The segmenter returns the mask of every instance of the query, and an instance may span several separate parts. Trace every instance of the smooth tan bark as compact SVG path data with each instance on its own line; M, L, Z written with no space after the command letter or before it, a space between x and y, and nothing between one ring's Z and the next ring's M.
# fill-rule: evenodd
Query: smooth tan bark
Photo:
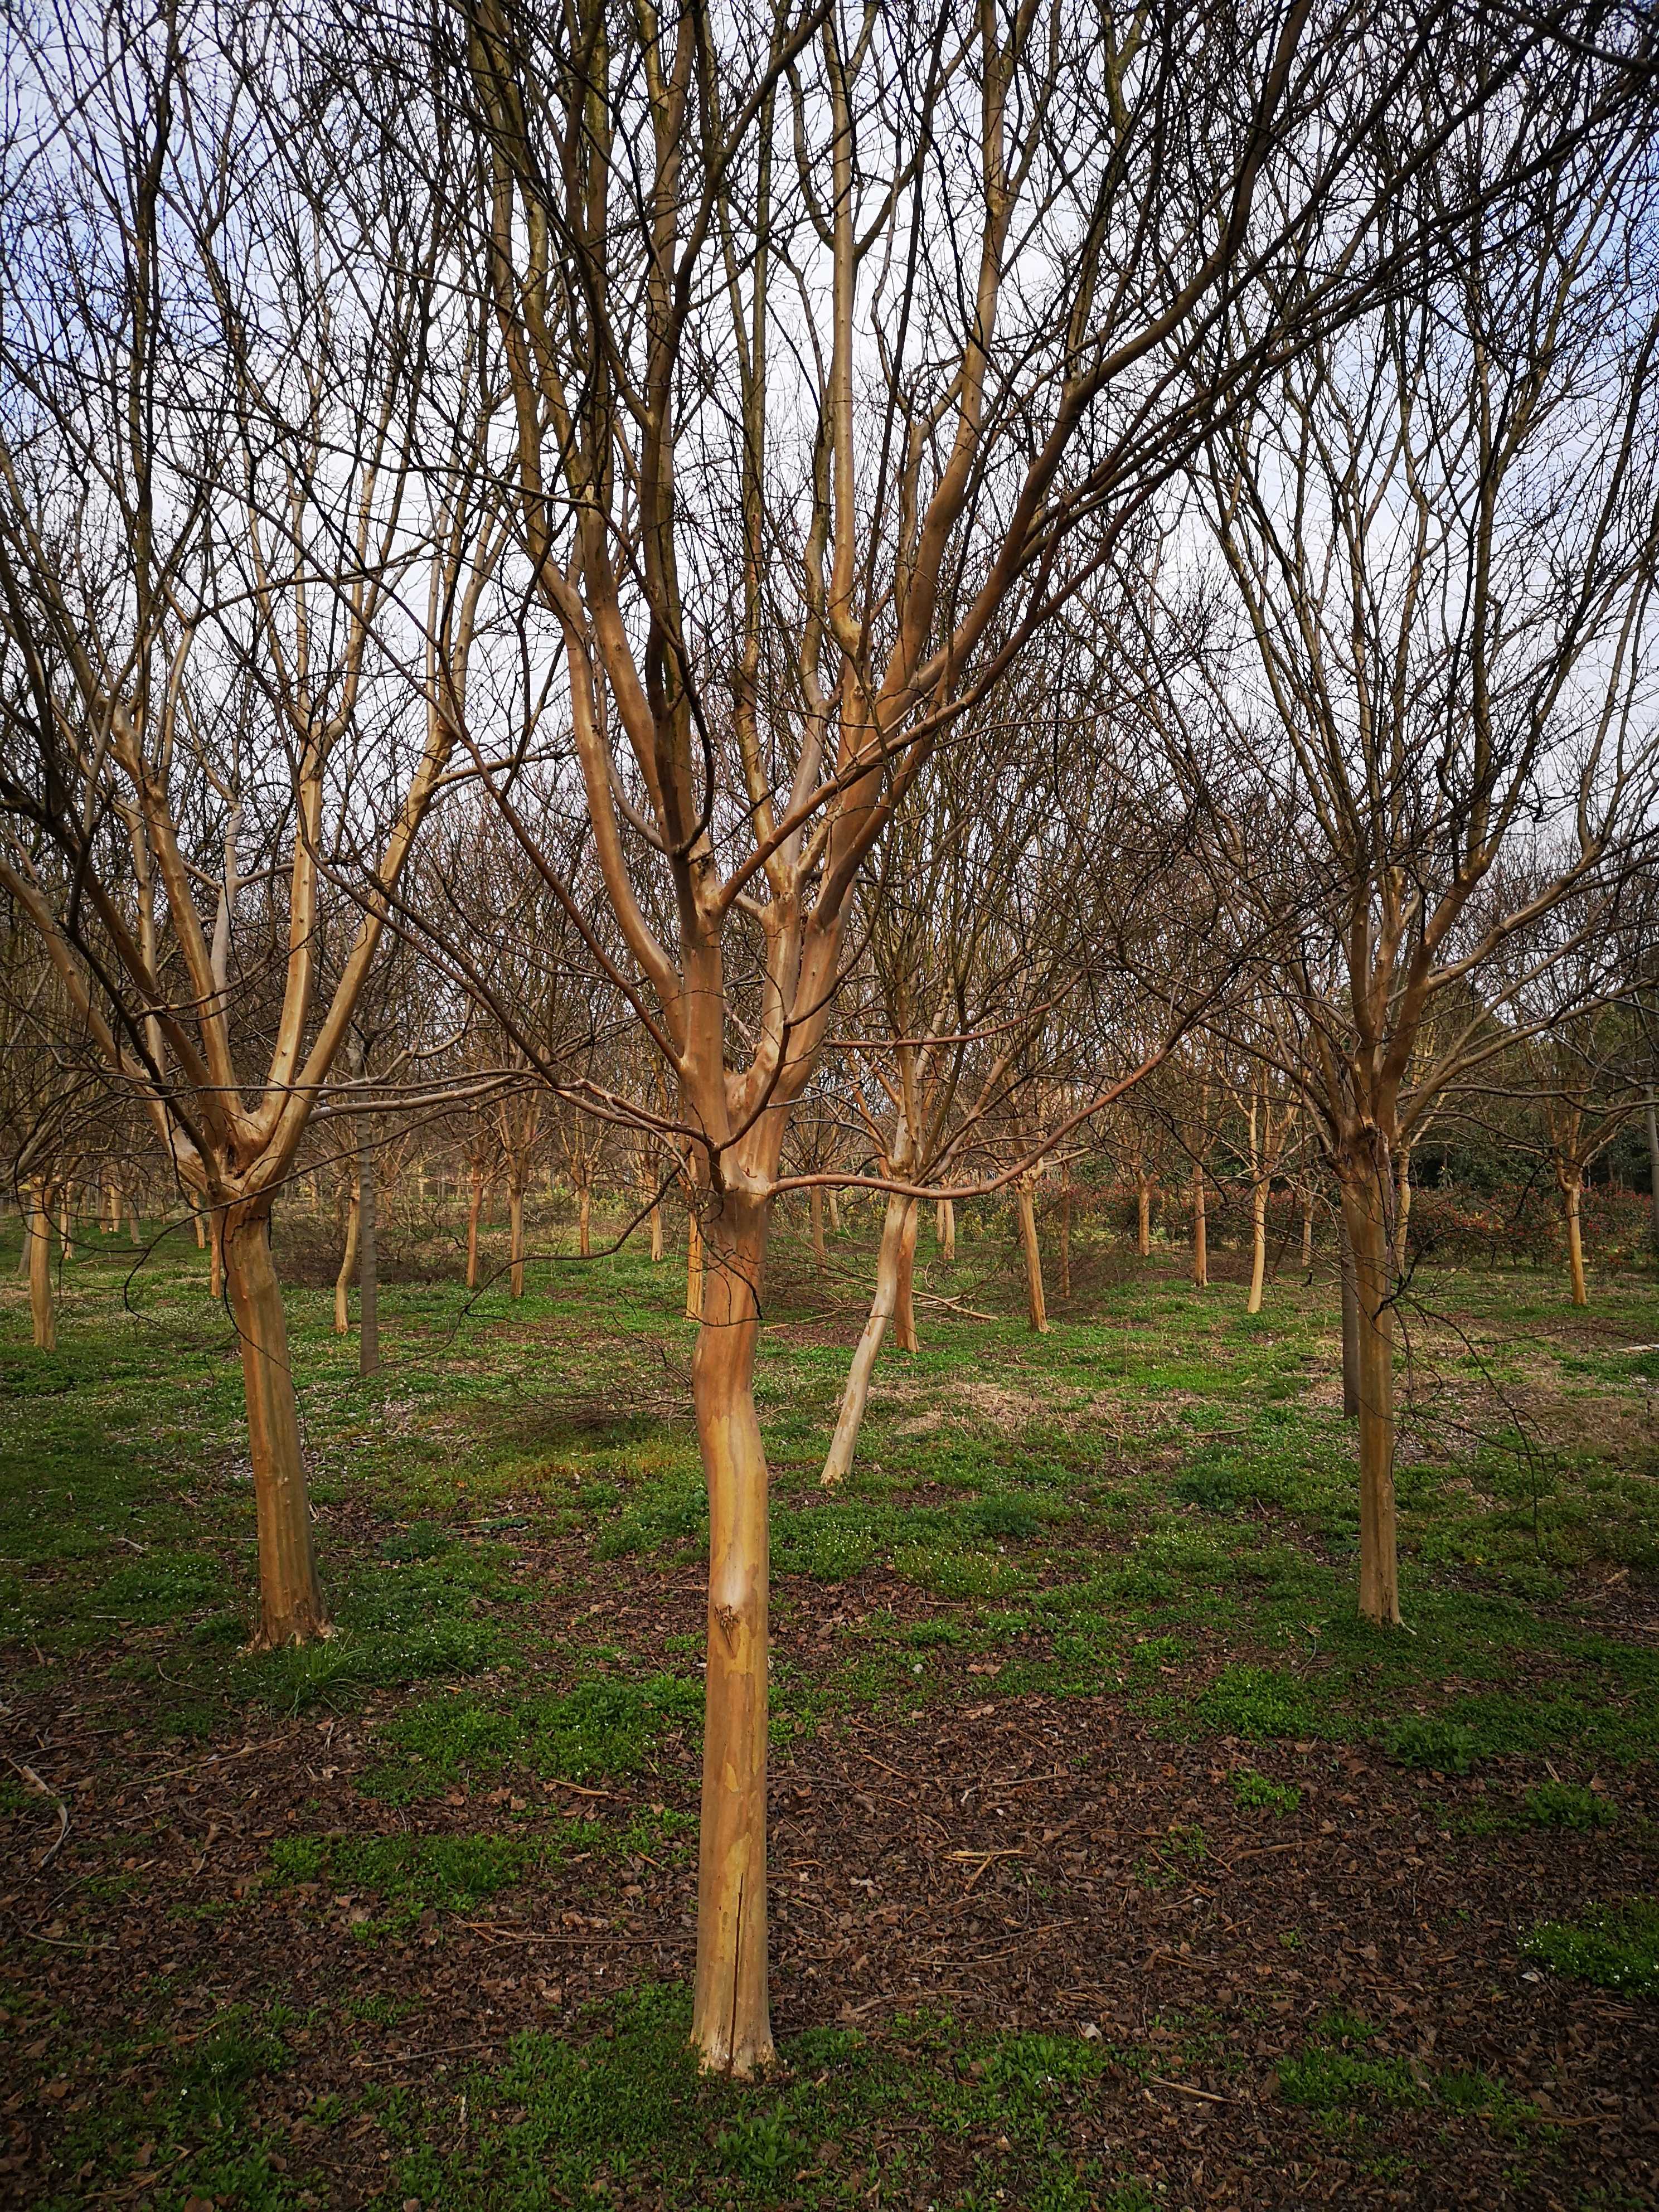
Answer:
M1047 1333L1048 1328L1033 1193L1029 1184L1020 1184L1017 1193L1017 1212L1025 1266L1030 1328L1035 1333Z
M1246 1312L1252 1315L1259 1313L1261 1308L1265 1275L1266 1243L1266 1218L1268 1188L1265 1182L1258 1182L1252 1189L1252 1267Z
M1192 1278L1194 1287L1201 1289L1207 1287L1207 1227L1206 1182L1202 1164L1195 1161L1193 1172L1192 1220Z
M698 1217L694 1206L689 1215L685 1317L691 1320L702 1320L703 1312L704 1281L702 1241Z
M665 1249L663 1216L660 1203L653 1204L650 1213L650 1228L651 1238L650 1256L653 1263L661 1263L665 1257Z
M1398 1158L1394 1251L1394 1262L1396 1273L1403 1276L1407 1266L1408 1227L1413 1191L1410 1173L1410 1152L1408 1148L1401 1151Z
M837 1236L842 1233L842 1226L838 1194L832 1187L827 1194L830 1232Z
M871 1309L853 1359L838 1412L836 1425L821 1479L823 1487L838 1487L850 1474L867 1401L874 1365L897 1304L907 1213L914 1224L914 1207L896 1194L888 1198L878 1258L876 1285Z
M906 1206L900 1245L894 1317L896 1348L910 1354L920 1350L914 1303L914 1264L919 1224L919 1202L912 1199Z
M591 1192L584 1184L579 1191L579 1256L588 1259L592 1254L591 1229Z
M936 1232L940 1257L945 1265L953 1265L956 1258L956 1221L953 1200L945 1200L939 1202L936 1225Z
M360 1196L358 1184L354 1181L349 1189L343 1256L335 1286L334 1327L336 1334L348 1334L349 1324L349 1293L350 1283L356 1267L360 1219Z
M524 1192L522 1187L514 1182L509 1188L509 1231L510 1296L516 1300L523 1296L525 1278L524 1210Z
M66 1261L73 1247L74 1192L66 1188L60 1200L58 1221L58 1246L60 1257Z
M1069 1301L1071 1295L1071 1268L1070 1265L1072 1200L1072 1190L1068 1177L1062 1188L1060 1215L1060 1293L1062 1302Z
M728 1191L708 1216L710 1255L693 1370L694 1397L710 1510L708 1657L692 2039L706 2068L747 2078L775 2059L769 2007L766 1828L769 1603L768 1471L753 1398L753 1371L767 1216L766 1201Z
M483 1178L481 1166L475 1161L470 1170L470 1192L467 1232L465 1283L469 1291L477 1287L479 1265L479 1230L483 1194Z
M1137 1184L1137 1250L1139 1256L1149 1256L1151 1249L1150 1229L1152 1184L1143 1178Z
M206 1250L208 1237L205 1217L202 1209L198 1206L193 1216L193 1219L197 1247L198 1250Z
M1311 1191L1304 1188L1301 1194L1301 1266L1304 1272L1311 1268L1313 1259L1313 1198Z
M1361 1540L1359 1607L1362 1617L1382 1625L1400 1625L1395 1492L1394 1328L1389 1242L1378 1182L1359 1179L1343 1182L1343 1206L1352 1259L1358 1320L1358 1441Z
M31 1184L27 1229L28 1274L33 1346L40 1350L54 1350L56 1339L52 1277L52 1229L49 1186L39 1179Z
M1343 1409L1345 1419L1357 1419L1359 1412L1358 1306L1352 1257L1345 1220L1339 1229L1339 1270L1340 1297Z
M225 1290L224 1242L225 1216L222 1209L214 1209L209 1215L210 1296L216 1302L223 1297Z
M1581 1211L1582 1182L1579 1177L1570 1174L1561 1179L1567 1232L1568 1256L1571 1301L1577 1307L1587 1305L1587 1285L1582 1236Z
M260 1620L253 1647L261 1650L306 1643L330 1632L318 1573L282 1297L271 1258L268 1214L245 1208L234 1211L222 1238L230 1305L240 1341L258 1539Z
M813 1185L809 1193L809 1210L811 1242L817 1273L823 1276L827 1267L827 1255L824 1237L823 1191L820 1186Z

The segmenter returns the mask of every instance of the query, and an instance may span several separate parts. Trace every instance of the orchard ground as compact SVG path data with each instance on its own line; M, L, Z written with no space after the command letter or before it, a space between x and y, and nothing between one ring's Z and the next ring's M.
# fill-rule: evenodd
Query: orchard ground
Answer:
M336 1638L309 1652L247 1658L253 1538L235 1341L189 1235L173 1231L145 1255L96 1235L65 1267L56 1352L31 1351L14 1227L3 1268L5 1842L2 2200L32 2206L492 2208L586 2204L1095 2208L1318 2205L1643 2208L1659 2198L1659 1299L1650 1276L1601 1274L1585 1312L1533 1270L1419 1273L1402 1309L1413 1358L1399 1470L1407 1632L1366 1630L1353 1617L1357 1506L1328 1271L1279 1274L1251 1320L1235 1254L1195 1292L1178 1248L1146 1260L1085 1235L1047 1338L1026 1333L1008 1224L965 1212L953 1271L921 1248L921 1353L883 1352L854 1480L833 1496L817 1480L873 1265L866 1212L819 1285L796 1225L778 1231L758 1389L775 1483L771 1896L776 2079L747 2089L697 2077L685 2048L695 1882L704 1527L680 1267L635 1255L535 1263L523 1302L441 1279L382 1286L383 1373L365 1383L319 1278L287 1300Z

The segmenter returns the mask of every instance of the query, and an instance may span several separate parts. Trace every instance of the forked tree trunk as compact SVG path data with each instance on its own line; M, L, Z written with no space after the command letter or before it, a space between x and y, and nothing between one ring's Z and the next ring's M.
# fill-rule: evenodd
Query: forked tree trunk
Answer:
M816 1271L821 1277L827 1270L827 1255L824 1239L823 1193L821 1186L812 1185L809 1194L809 1211L811 1234Z
M469 1291L477 1287L479 1265L479 1229L483 1193L483 1182L481 1166L474 1162L470 1169L471 1181L467 1233L465 1285Z
M1033 1193L1029 1184L1021 1183L1017 1193L1018 1218L1025 1266L1030 1328L1035 1333L1047 1333L1048 1328Z
M921 1350L915 1314L914 1287L914 1261L919 1227L919 1202L912 1199L906 1206L904 1224L901 1237L894 1320L896 1348L909 1354Z
M1571 1303L1579 1307L1587 1305L1587 1287L1582 1237L1581 1217L1582 1176L1571 1169L1559 1177L1563 1194L1567 1234L1568 1255Z
M230 1302L240 1343L258 1539L260 1620L253 1647L261 1650L309 1642L330 1632L318 1575L283 1301L271 1257L268 1213L240 1209L222 1234Z
M766 1201L727 1190L708 1218L713 1255L693 1365L694 1400L711 1515L706 1700L692 2039L705 2068L745 2077L775 2059L769 2007L766 1819L769 1575L768 1473L752 1392L760 1282L767 1223Z
M359 1372L365 1376L377 1372L381 1364L378 1322L378 1249L375 1164L372 1150L366 1145L360 1153L357 1186L359 1235Z
M31 1182L27 1227L29 1286L33 1346L40 1350L53 1350L56 1345L52 1274L50 1189L43 1178Z
M591 1256L591 1193L585 1183L579 1189L579 1255L585 1259Z
M841 1401L836 1425L820 1481L826 1487L838 1487L850 1474L868 1398L873 1368L898 1301L907 1213L914 1224L914 1210L904 1199L896 1194L888 1197L878 1254L875 1289L871 1309L856 1348Z
M1339 1220L1339 1264L1341 1326L1341 1359L1344 1418L1357 1419L1359 1412L1359 1358L1358 1345L1359 1312L1352 1255L1345 1218Z
M685 1311L686 1319L702 1320L704 1291L702 1242L699 1220L694 1200L689 1216Z
M1261 1311L1265 1278L1266 1238L1266 1221L1268 1187L1265 1180L1256 1182L1252 1191L1252 1264L1249 1290L1247 1303L1247 1313L1254 1315Z
M936 1220L936 1237L941 1260L945 1265L954 1265L956 1255L956 1224L953 1200L945 1200L939 1202Z
M1152 1186L1147 1180L1142 1178L1138 1181L1137 1195L1137 1249L1139 1256L1150 1256L1150 1216Z
M1375 1180L1343 1182L1343 1206L1352 1252L1358 1316L1358 1446L1360 1504L1359 1610L1364 1618L1381 1625L1400 1625L1394 1474L1395 1427L1390 1250L1382 1189Z
M337 1335L347 1334L349 1326L349 1289L356 1265L360 1224L360 1185L354 1181L349 1191L343 1258L335 1285L334 1326Z
M1071 1242L1072 1190L1068 1176L1062 1187L1060 1212L1059 1291L1062 1303L1069 1301L1071 1295L1070 1247Z
M1194 1287L1200 1289L1207 1287L1207 1228L1206 1180L1202 1162L1194 1162L1193 1176L1192 1219L1192 1278Z
M524 1188L516 1180L509 1185L509 1225L510 1294L514 1300L523 1297L525 1275L524 1247Z

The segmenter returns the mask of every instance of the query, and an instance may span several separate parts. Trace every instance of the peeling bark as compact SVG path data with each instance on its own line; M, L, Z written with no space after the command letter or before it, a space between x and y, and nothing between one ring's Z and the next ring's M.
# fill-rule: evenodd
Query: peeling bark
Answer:
M240 1342L258 1540L260 1620L253 1648L267 1650L309 1642L330 1631L318 1576L283 1300L271 1258L268 1212L246 1207L233 1210L222 1239L231 1308Z
M759 1291L768 1213L766 1200L728 1190L708 1217L709 1267L693 1369L694 1397L710 1510L708 1658L692 2039L706 2068L745 2078L775 2060L769 2005L766 1814L769 1607L768 1470L752 1394Z

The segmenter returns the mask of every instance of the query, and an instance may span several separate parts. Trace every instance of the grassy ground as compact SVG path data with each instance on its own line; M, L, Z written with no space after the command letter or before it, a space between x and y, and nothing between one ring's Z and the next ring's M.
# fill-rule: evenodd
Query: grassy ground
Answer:
M0 2189L29 2204L499 2206L577 2203L1103 2206L1358 2203L1633 2206L1651 2201L1659 1926L1651 1911L1659 1718L1659 1303L1650 1279L1598 1280L1587 1315L1532 1272L1425 1276L1407 1304L1412 1387L1399 1468L1408 1634L1357 1624L1352 1431L1340 1417L1330 1282L1281 1277L1253 1320L1233 1279L1194 1293L1174 1253L1146 1262L1086 1238L1048 1338L1021 1326L1006 1228L988 1221L951 1270L926 1266L920 1355L884 1355L854 1481L831 1498L817 1480L872 1258L861 1231L836 1243L827 1285L786 1229L772 1279L759 1393L775 1475L775 2006L787 2071L758 2094L696 2081L684 2053L704 1531L678 1271L633 1255L545 1263L520 1304L437 1280L382 1291L386 1371L364 1383L320 1288L289 1301L336 1639L312 1653L244 1656L253 1558L238 1362L192 1243L165 1240L143 1261L105 1239L68 1264L57 1353L32 1352L11 1247L0 1243L0 1602L9 1754L0 1805L13 1833L3 2032L16 2060Z

